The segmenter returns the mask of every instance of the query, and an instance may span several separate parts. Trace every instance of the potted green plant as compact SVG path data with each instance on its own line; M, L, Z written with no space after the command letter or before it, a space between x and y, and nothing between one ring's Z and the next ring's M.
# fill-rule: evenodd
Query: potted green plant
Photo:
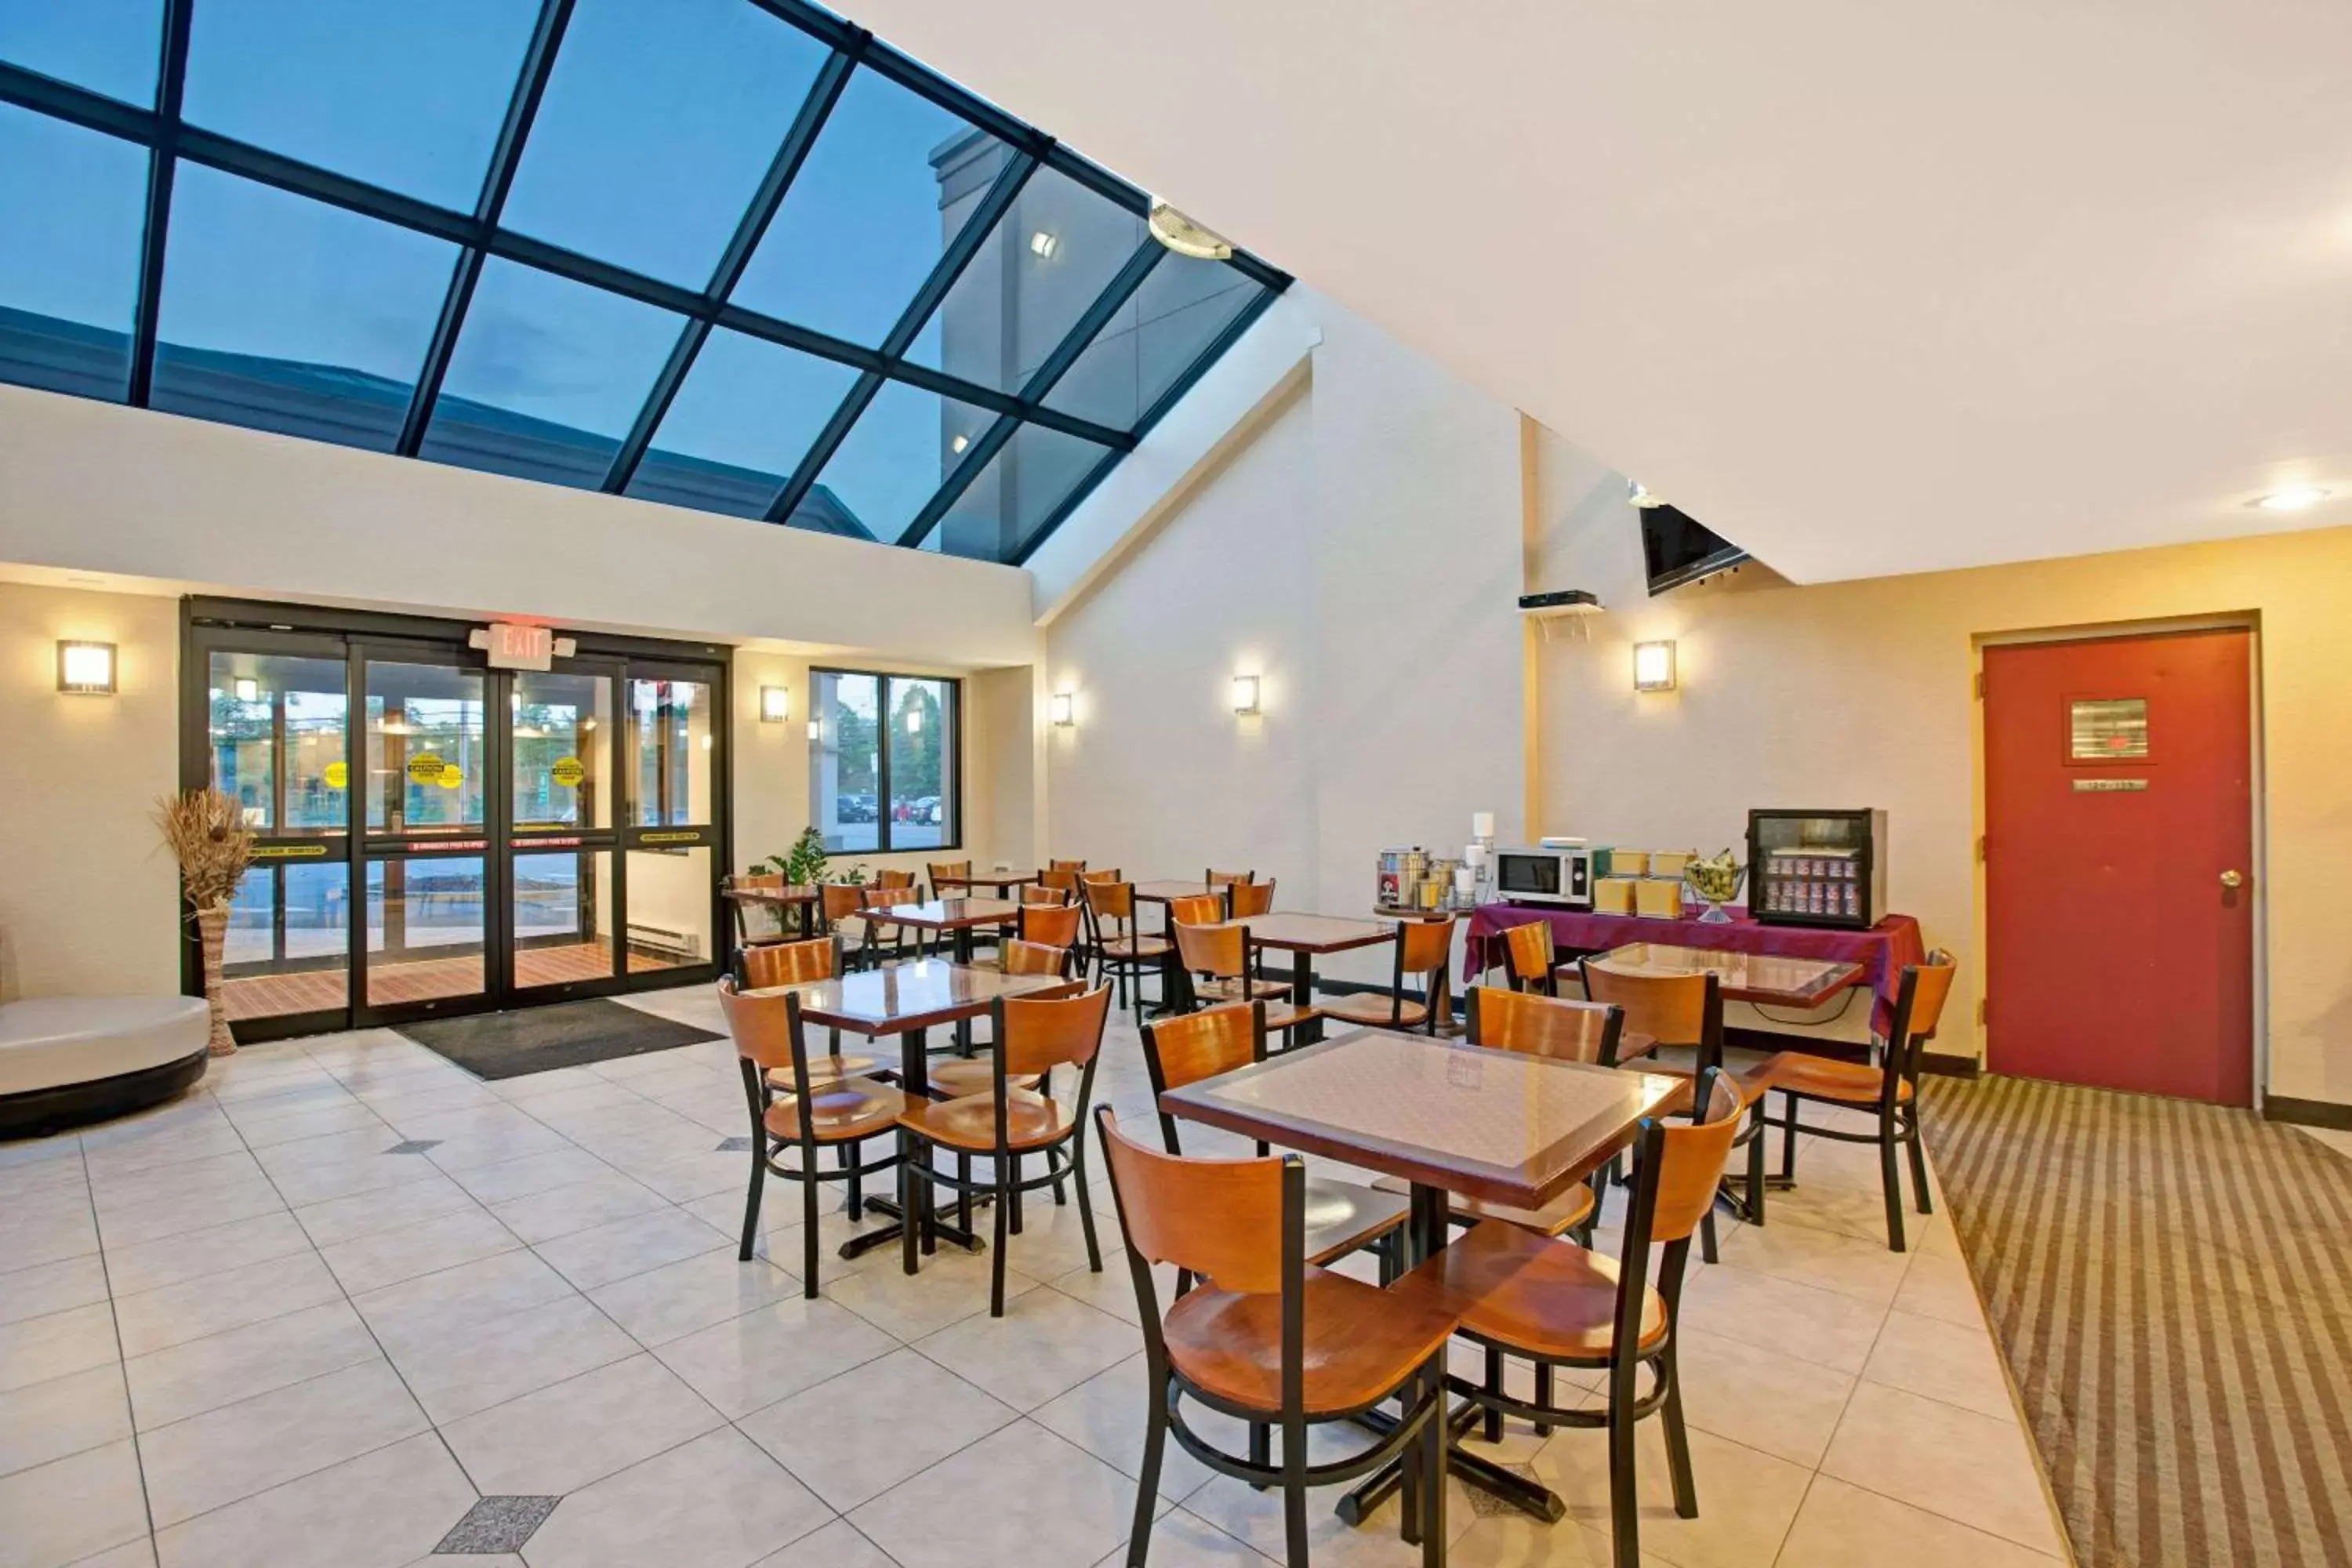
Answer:
M184 898L193 910L201 943L204 992L210 1009L209 1054L225 1057L236 1051L222 994L222 963L232 899L252 859L254 836L244 824L240 804L218 789L205 788L159 798L153 816L160 835L180 866Z

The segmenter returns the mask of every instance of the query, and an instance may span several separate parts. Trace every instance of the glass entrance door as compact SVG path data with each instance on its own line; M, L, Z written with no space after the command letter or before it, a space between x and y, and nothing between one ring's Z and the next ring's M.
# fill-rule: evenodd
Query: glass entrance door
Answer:
M620 903L615 865L618 847L612 757L617 742L614 716L620 675L618 662L564 660L551 671L503 674L509 729L508 860L507 984L533 1001L589 992L620 975Z
M361 658L364 835L361 875L362 940L354 954L356 1020L364 1025L416 1014L461 1009L489 998L492 987L490 910L502 903L503 858L491 853L493 795L504 727L490 724L490 671L464 666L454 653L368 648Z

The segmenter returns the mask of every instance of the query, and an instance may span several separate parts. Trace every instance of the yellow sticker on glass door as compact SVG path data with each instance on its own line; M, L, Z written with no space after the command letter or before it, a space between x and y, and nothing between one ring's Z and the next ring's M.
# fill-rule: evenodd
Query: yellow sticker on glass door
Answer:
M404 765L407 775L414 782L420 784L435 784L440 782L446 761L436 752L426 751L410 757Z
M346 788L348 782L348 765L344 762L337 761L328 763L323 771L323 783L328 789L339 790Z
M554 783L564 787L576 787L583 781L585 774L584 764L576 757L564 757L557 760L551 768L551 775Z

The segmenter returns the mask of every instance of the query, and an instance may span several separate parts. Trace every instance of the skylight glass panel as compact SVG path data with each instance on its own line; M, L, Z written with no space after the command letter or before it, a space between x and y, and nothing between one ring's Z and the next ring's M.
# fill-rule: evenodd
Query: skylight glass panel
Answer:
M139 146L8 105L0 105L0 380L114 401L126 395L138 287L149 155Z
M184 110L188 122L458 211L473 210L530 39L539 5L532 0L205 0L194 11Z
M175 179L151 405L158 409L380 450L394 447L457 257L454 245L205 167L183 163Z
M861 344L878 346L907 308L1007 156L1003 144L920 95L869 70L859 69L842 93L731 298L738 304Z
M428 458L551 482L591 487L600 485L679 332L682 317L515 263L494 258L486 261L419 455Z
M1044 398L1048 407L1125 431L1132 427L1260 294L1260 286L1233 267L1170 253L1162 258L1127 302Z
M762 516L858 376L856 370L720 328L710 332L626 490L631 496L750 517Z
M908 359L999 391L1014 394L1077 322L1133 254L1146 234L1143 218L1048 167L1034 171L908 353Z
M162 0L0 0L0 59L126 101L152 107L155 100L161 50Z
M1111 449L1043 426L1024 424L944 515L921 547L991 562L1013 560L1023 544L1080 484Z
M801 108L827 50L814 39L743 0L579 0L505 208L505 223L519 231L674 283L703 288Z
M887 542L893 542L929 500L965 450L996 421L994 413L895 381L884 385L825 466L803 510L815 507L836 509L866 531Z

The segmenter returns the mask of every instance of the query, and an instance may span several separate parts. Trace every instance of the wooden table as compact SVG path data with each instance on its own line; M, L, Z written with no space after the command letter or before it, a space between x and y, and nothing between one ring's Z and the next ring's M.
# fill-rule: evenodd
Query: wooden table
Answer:
M1304 913L1276 911L1242 921L1258 947L1289 952L1292 956L1292 1003L1304 1010L1314 1005L1313 959L1318 955L1387 943L1395 940L1395 923L1348 919ZM1299 1026L1297 1045L1311 1044L1321 1038L1321 1021L1316 1018Z
M1520 1207L1540 1208L1630 1145L1642 1120L1656 1113L1681 1088L1678 1079L1364 1028L1162 1094L1159 1105L1169 1114L1400 1177L1412 1184L1407 1266L1416 1265L1447 1244L1451 1192ZM1553 1493L1455 1443L1449 1462L1464 1479L1549 1521L1562 1518L1565 1504ZM1397 1483L1393 1467L1360 1486L1340 1506L1341 1516L1357 1524Z
M742 908L750 904L797 911L799 931L803 936L815 935L815 920L820 896L817 889L803 884L780 887L723 887L721 893L735 908L739 942L751 940L742 921Z
M1840 992L1861 983L1865 973L1861 963L1778 955L1717 951L1645 942L1613 949L1588 962L1616 973L1658 976L1714 973L1719 977L1719 991L1725 1000L1811 1010L1823 1005ZM1573 973L1575 964L1560 966Z
M919 903L899 904L864 911L866 918L881 924L899 924L919 930L946 932L950 937L955 963L969 965L972 956L972 932L977 927L1010 924L1018 921L1021 905L1009 900L979 898L952 898Z
M1011 975L932 959L922 959L825 980L747 992L746 995L772 996L798 993L803 1024L839 1029L872 1039L895 1034L900 1039L902 1088L911 1099L929 1098L927 1029L941 1025L965 1026L1000 997L1055 997L1079 992L1079 984L1049 975ZM901 1242L904 1271L916 1273L918 1251L932 1252L937 1235L944 1234L973 1251L982 1244L972 1232L940 1222L932 1210L930 1183L916 1181L917 1224L911 1226L890 1199L868 1198L866 1203L895 1219L893 1225L850 1238L839 1248L843 1258L853 1258L895 1238Z
M971 888L983 887L992 889L1001 896L1007 889L1039 882L1041 879L1039 872L972 873L962 875L933 876L929 879L935 894L941 888Z

